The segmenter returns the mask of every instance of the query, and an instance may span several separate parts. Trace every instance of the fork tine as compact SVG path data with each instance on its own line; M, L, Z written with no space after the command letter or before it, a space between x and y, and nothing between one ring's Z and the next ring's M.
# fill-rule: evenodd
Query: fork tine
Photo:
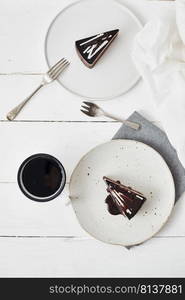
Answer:
M84 101L83 103L87 105L89 108L94 109L99 109L99 106L97 104L90 102Z
M81 106L81 107L89 111L89 107L84 105Z
M59 66L57 65L60 65L65 59L66 58L62 58L62 59L58 61L55 65L51 67L47 73L48 73L49 76L55 68Z
M67 60L66 59L62 59L61 62L60 62L49 72L49 76L53 76L58 70L60 70L61 67L65 64L66 64Z
M95 105L93 103L84 101L83 103L87 105L88 106L90 106Z
M91 116L88 111L82 110L81 108L81 112L85 114L86 114L86 115L91 117Z
M52 75L51 75L53 79L56 79L61 73L69 64L69 63L67 60L59 66L53 73Z

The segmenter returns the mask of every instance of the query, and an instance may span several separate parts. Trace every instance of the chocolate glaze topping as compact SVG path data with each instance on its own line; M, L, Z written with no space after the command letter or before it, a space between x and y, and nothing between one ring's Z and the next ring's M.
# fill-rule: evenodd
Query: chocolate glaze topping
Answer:
M131 187L127 187L122 184L118 181L115 181L107 177L103 177L104 180L107 185L107 191L109 194L105 201L108 205L108 209L111 214L116 215L121 214L127 217L129 220L133 218L146 200L146 199L143 194L137 191L132 189Z

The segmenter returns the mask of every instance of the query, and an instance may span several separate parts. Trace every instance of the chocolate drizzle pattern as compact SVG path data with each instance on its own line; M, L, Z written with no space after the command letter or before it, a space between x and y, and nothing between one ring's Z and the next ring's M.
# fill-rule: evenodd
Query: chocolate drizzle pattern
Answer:
M76 48L79 56L83 62L87 67L92 68L100 58L113 41L116 37L118 34L119 30L118 29L106 32L100 34L76 41Z
M132 189L131 187L127 187L120 183L120 181L115 181L107 177L103 177L104 180L107 186L107 191L109 194L105 201L108 205L108 210L112 215L116 215L121 214L129 219L129 220L133 218L137 213L143 204L146 200L146 199L143 194L137 191Z

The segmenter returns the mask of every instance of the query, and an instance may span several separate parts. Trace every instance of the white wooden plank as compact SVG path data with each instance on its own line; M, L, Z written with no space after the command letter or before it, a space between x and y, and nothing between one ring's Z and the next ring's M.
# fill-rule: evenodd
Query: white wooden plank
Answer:
M1 183L0 186L0 236L67 236L71 236L84 237L88 236L79 224L69 200L68 195L68 184L66 187L65 191L56 199L50 202L44 203L37 203L30 200L23 195L16 183L9 184ZM176 205L168 222L164 227L157 235L158 237L181 236L185 236L184 220L185 210L185 195Z
M0 238L0 247L1 251L0 260L0 277L91 277L180 277L185 277L185 254L184 250L185 244L185 238L168 238L154 239L140 246L133 248L129 251L123 247L107 245L94 240L83 240L85 241L53 239Z
M34 236L32 235L41 236L75 236L86 236L85 232L83 231L78 222L75 214L71 205L69 205L68 190L68 184L61 195L56 199L50 202L42 203L37 203L26 198L19 189L18 184L0 184L0 236L14 235L17 236L21 235Z
M16 182L17 172L20 165L24 159L36 153L47 153L55 156L62 162L66 170L68 180L74 168L83 155L91 149L102 143L109 141L121 125L117 123L39 123L24 123L20 122L16 123L7 122L9 123L0 122L0 129L1 144L0 151L0 182Z
M110 119L104 118L91 118L81 113L80 109L83 99L75 96L64 89L58 82L55 82L50 85L42 89L26 106L16 119L17 120L36 120L69 121L73 120L84 121L99 121L103 120L107 121ZM116 99L108 101L102 101L98 103L102 108L124 118L126 118L136 110L139 111L150 120L157 120L157 115L155 112L155 108L150 95L149 91L147 91L144 82L139 82L132 91ZM34 76L24 75L10 75L8 76L0 76L1 95L3 95L0 102L0 120L6 120L6 114L28 96L41 82L41 75Z
M30 1L18 0L17 1L11 0L0 0L0 43L1 47L0 64L0 73L25 72L41 72L45 71L46 65L44 54L44 41L46 33L51 22L60 11L69 4L75 1L71 0L39 0L41 1L34 0ZM173 12L173 2L168 3L163 1L156 3L152 1L124 0L120 0L126 5L134 11L143 22L145 22L153 17L158 16L164 17L164 15Z

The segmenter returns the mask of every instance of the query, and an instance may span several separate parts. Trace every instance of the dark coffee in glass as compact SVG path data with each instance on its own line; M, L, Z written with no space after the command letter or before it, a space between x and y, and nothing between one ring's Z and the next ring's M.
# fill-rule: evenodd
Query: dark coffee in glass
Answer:
M66 181L66 176L64 168L62 164L54 157L50 155L46 154L36 154L26 159L21 165L18 172L18 183L20 188L25 195L32 200L42 202L49 201L57 197L61 193L64 188Z

